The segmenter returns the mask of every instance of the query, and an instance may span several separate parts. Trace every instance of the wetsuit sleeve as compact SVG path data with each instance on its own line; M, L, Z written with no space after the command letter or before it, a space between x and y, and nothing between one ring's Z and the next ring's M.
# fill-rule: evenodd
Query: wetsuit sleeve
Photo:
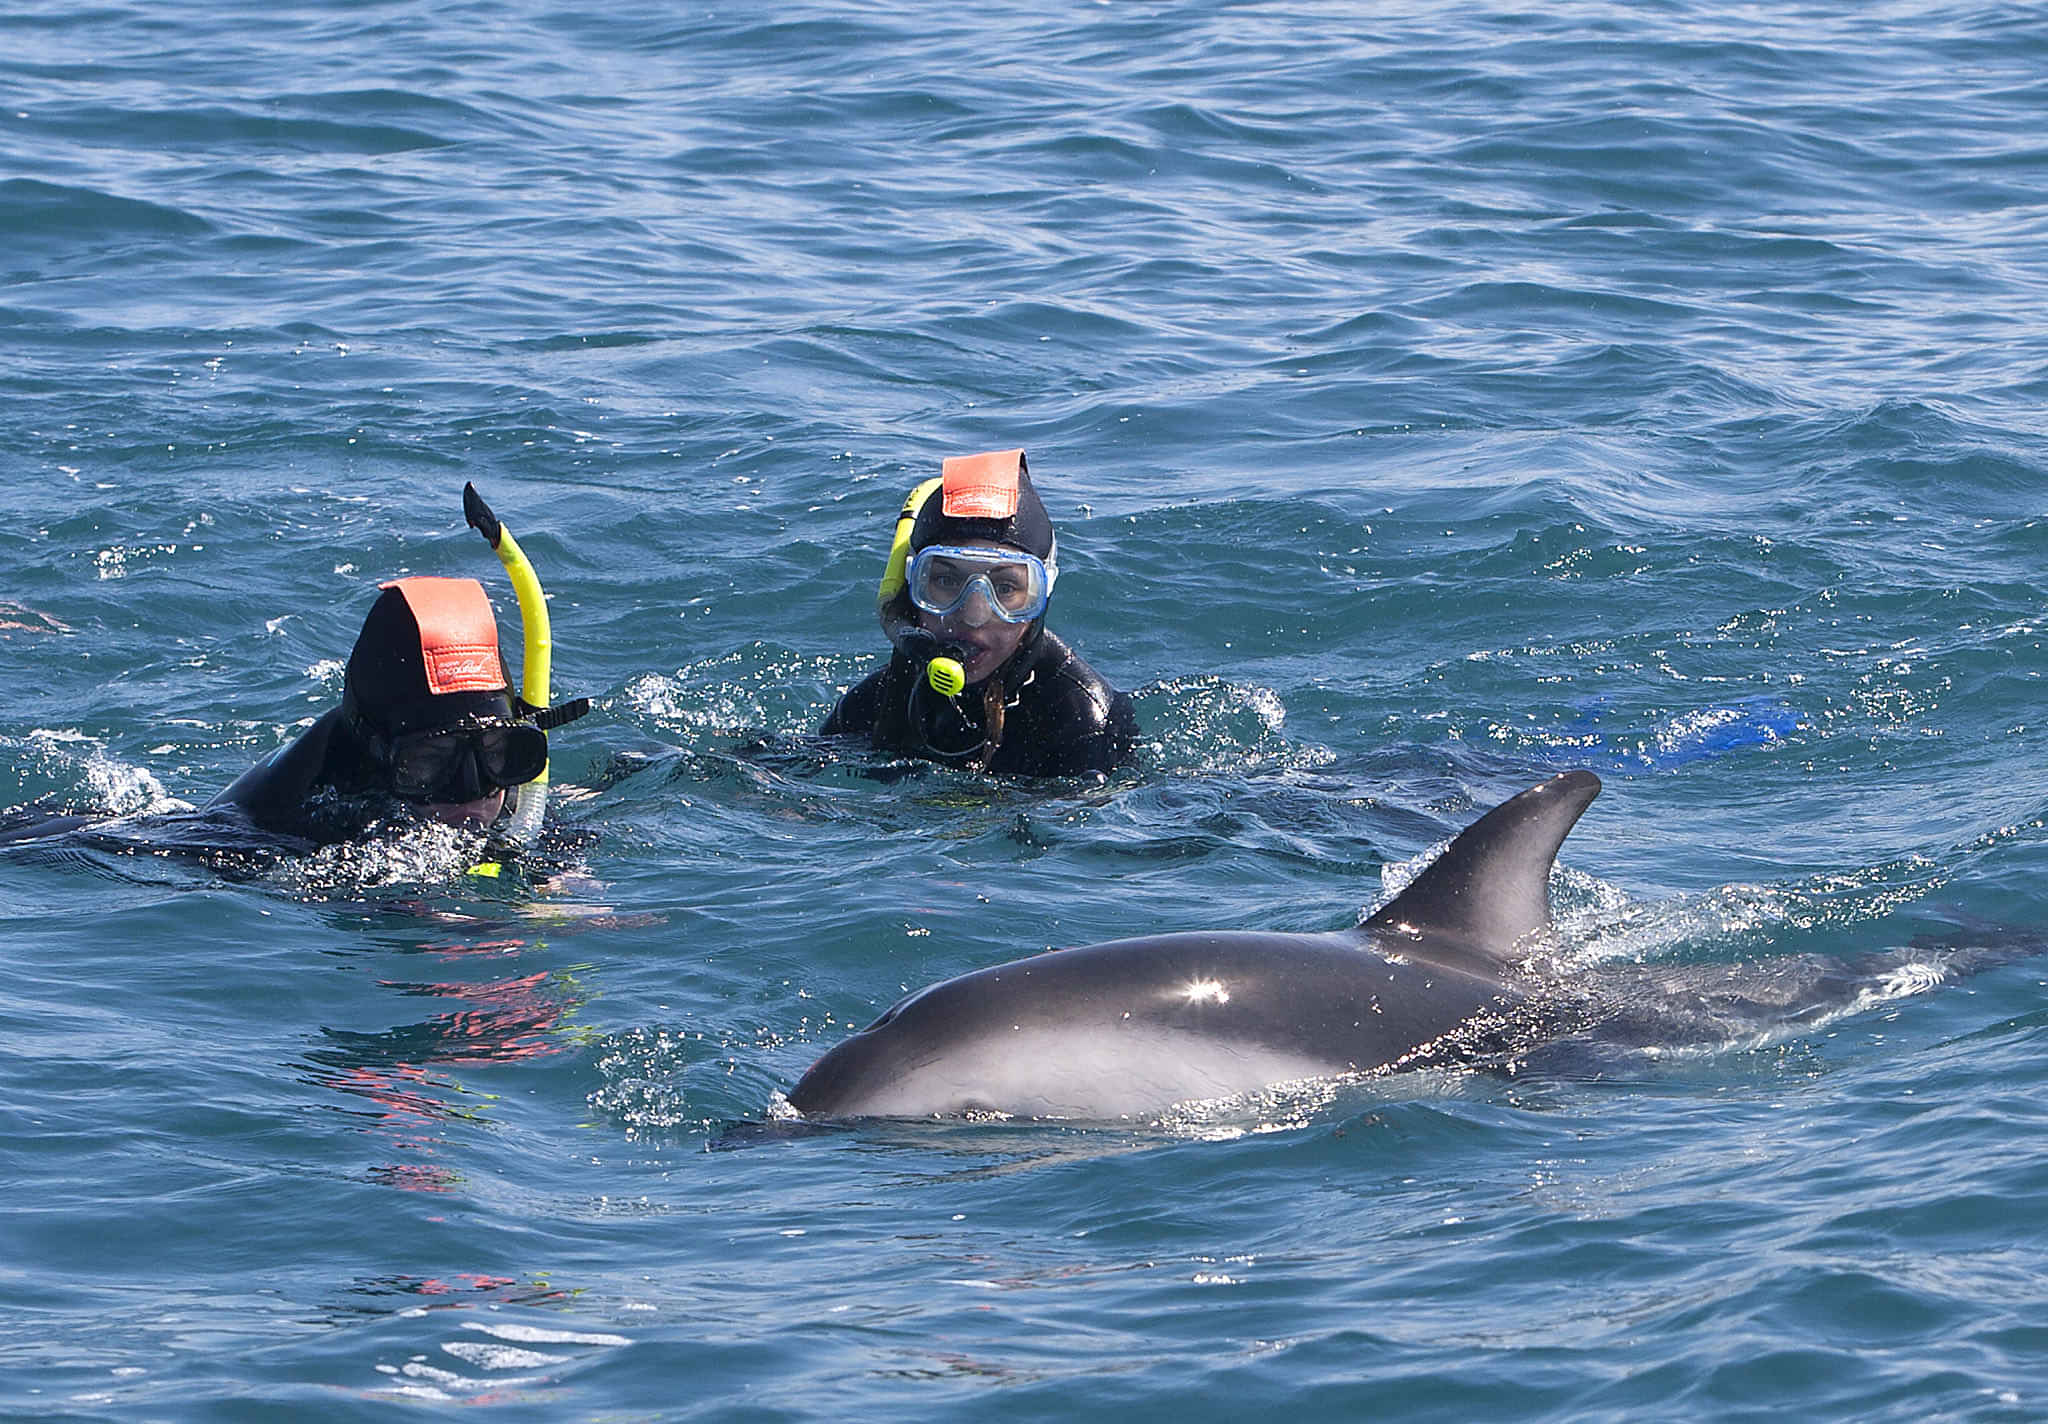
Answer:
M1112 686L1060 640L1047 633L1043 640L1044 649L1033 684L1024 688L1012 730L1006 734L991 770L1037 776L1068 776L1108 772L1132 759L1138 730L1130 697Z
M886 672L886 668L877 670L844 694L821 728L822 735L869 735L874 728L882 683Z
M300 834L304 831L306 803L315 793L334 784L334 763L344 750L338 743L348 740L338 709L327 712L299 737L242 774L209 803L208 810L232 805L240 808L258 828L281 834Z
M1136 741L1136 719L1129 695L1102 684L1096 687L1075 690L1081 694L1068 699L1071 710L1062 720L1063 735L1045 748L1047 769L1036 774L1065 776L1109 772L1130 760Z

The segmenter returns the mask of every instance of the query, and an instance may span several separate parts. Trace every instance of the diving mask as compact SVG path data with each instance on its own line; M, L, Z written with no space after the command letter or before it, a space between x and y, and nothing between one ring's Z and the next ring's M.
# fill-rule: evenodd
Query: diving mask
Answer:
M980 627L993 618L1012 624L1030 623L1044 614L1057 573L1057 568L1029 553L1011 548L962 545L931 545L917 552L911 561L907 581L911 599L918 608L939 618L959 613L967 627Z
M528 723L497 720L467 720L448 728L402 734L389 741L385 759L393 793L403 800L421 802L464 802L535 780L547 767L548 754L546 733Z

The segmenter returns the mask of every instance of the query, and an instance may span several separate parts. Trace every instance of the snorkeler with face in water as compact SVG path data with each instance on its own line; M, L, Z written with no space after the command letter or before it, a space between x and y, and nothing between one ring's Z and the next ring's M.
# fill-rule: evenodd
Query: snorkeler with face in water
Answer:
M341 701L291 742L245 772L195 815L190 810L151 823L180 832L143 842L153 848L254 850L246 831L317 846L353 839L386 820L412 817L486 831L500 848L533 844L547 797L548 730L584 714L587 698L547 707L552 641L544 597L525 555L471 486L464 488L466 512L502 560L518 593L524 634L524 688L514 693L500 649L496 619L483 585L471 578L410 577L383 584L348 655ZM28 843L71 832L104 832L124 818L61 811L39 804L0 816L0 845ZM216 845L207 824L223 817L245 829Z
M427 819L476 828L490 827L517 805L518 789L537 778L547 763L547 734L515 716L499 650L495 618L482 585L474 579L417 577L387 583L370 609L347 662L341 701L292 742L241 776L213 800L212 807L237 806L261 829L326 843L353 836L399 801Z
M1061 776L1107 772L1129 761L1138 732L1131 703L1044 624L1058 571L1055 533L1019 449L946 459L940 478L919 485L903 505L878 599L881 622L893 645L888 664L846 692L822 728L823 733L866 736L875 748L1000 775Z
M470 578L411 577L383 584L346 663L341 703L291 743L245 773L216 797L208 809L235 806L260 829L326 843L351 838L398 805L419 816L451 825L504 832L524 843L537 833L547 785L549 729L587 713L587 698L547 707L553 641L544 597L529 562L472 485L464 487L465 514L505 564L519 598L524 634L524 688L514 695L499 646L496 618L482 584Z

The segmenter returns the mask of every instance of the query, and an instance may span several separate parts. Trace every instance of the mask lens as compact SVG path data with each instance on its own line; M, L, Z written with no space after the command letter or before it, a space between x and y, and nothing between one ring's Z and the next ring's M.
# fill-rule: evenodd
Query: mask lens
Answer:
M935 546L920 551L913 560L909 582L912 600L920 608L939 617L960 610L977 590L995 616L1007 622L1028 622L1043 613L1050 590L1050 578L1045 565L1033 555L1006 550L965 547Z
M393 747L390 769L393 791L404 799L430 799L433 792L454 779L460 759L466 749L464 739L454 734L427 734L401 737Z
M547 747L545 734L533 726L521 723L486 728L478 737L477 748L479 767L486 777L500 787L517 786L534 780L546 766Z
M481 794L530 782L545 768L547 757L546 734L525 723L502 723L401 736L393 744L390 765L393 792L402 798L425 801L474 799L469 792L480 783Z

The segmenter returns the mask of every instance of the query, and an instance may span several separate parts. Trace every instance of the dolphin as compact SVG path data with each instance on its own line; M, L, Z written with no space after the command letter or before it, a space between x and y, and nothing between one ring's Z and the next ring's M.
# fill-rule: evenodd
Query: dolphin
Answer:
M1577 769L1522 792L1474 822L1400 894L1355 929L1323 933L1208 931L1145 936L1050 952L986 968L919 989L823 1055L788 1093L788 1104L806 1118L981 1116L1105 1120L1157 1113L1179 1103L1233 1097L1284 1083L1482 1060L1580 1027L1580 1001L1523 970L1517 951L1550 922L1548 883L1558 848L1602 786L1595 774Z

